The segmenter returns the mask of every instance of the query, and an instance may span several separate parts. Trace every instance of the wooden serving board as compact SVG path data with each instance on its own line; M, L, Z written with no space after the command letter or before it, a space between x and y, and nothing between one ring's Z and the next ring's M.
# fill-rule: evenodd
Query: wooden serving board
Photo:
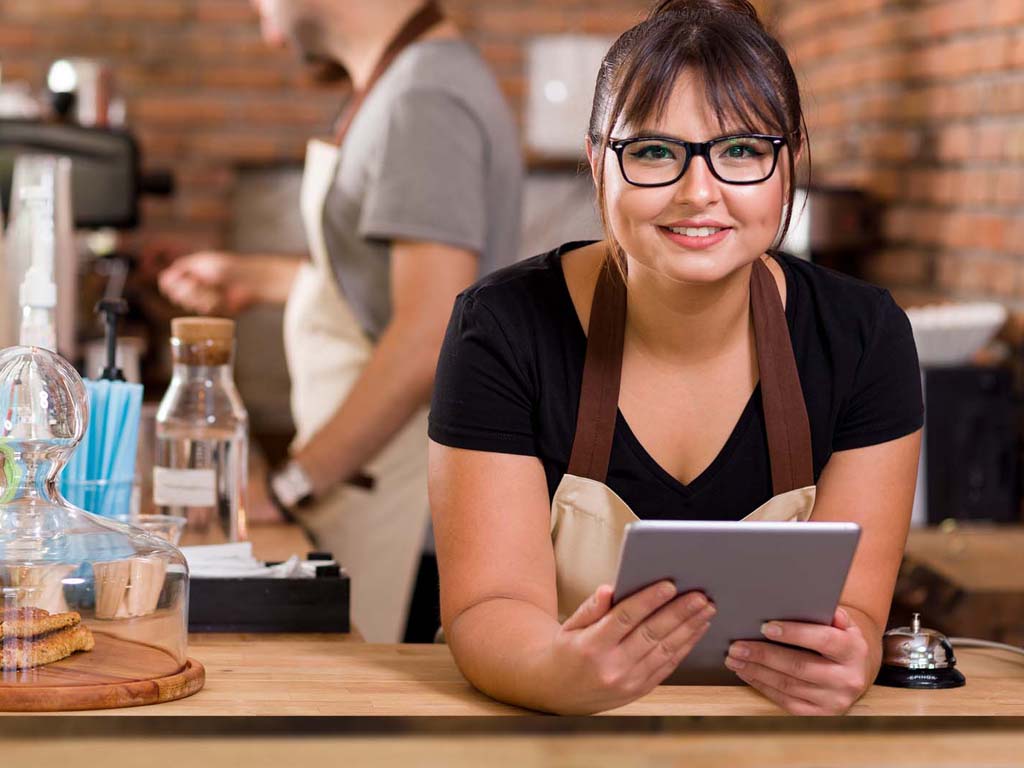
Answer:
M183 667L165 650L94 631L95 648L88 652L80 652L52 664L28 670L5 670L0 673L0 711L38 712L117 708L153 704L187 697L199 691L205 683L204 665L190 658Z

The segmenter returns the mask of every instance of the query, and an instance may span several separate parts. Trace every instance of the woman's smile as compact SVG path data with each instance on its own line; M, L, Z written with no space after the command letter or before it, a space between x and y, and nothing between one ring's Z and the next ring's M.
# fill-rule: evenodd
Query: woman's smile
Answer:
M665 226L657 225L658 230L671 242L685 249L696 250L710 249L726 240L733 230L729 227L709 226L690 227L686 226Z

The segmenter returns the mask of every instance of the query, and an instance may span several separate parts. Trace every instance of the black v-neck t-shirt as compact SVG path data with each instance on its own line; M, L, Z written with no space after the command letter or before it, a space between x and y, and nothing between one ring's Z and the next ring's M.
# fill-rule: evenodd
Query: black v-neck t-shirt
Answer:
M543 463L550 497L567 470L575 429L587 340L563 276L561 255L589 243L570 243L492 274L458 296L439 360L429 426L430 439L447 446L482 451L535 456ZM786 316L810 423L815 480L834 452L869 446L910 434L922 426L924 413L917 353L908 319L886 290L784 254L774 254L784 273L787 287ZM757 386L720 453L700 475L685 485L657 464L618 413L606 483L643 519L739 520L773 496L762 400Z

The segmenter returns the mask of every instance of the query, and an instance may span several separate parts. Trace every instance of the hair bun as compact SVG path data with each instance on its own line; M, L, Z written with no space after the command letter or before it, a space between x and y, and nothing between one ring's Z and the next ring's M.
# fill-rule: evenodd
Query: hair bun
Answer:
M764 28L756 9L748 0L660 0L651 12L650 18L666 13L728 13L742 15Z

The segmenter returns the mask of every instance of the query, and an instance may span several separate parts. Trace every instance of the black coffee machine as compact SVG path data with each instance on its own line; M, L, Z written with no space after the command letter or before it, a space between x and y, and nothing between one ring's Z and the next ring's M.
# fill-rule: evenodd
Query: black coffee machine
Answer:
M22 154L47 154L70 157L72 162L71 178L75 225L78 230L105 227L132 229L139 224L139 199L144 194L167 195L173 191L173 179L169 173L141 173L139 147L130 131L114 128L87 127L65 122L47 122L17 119L0 119L0 199L5 217L9 214L10 194L15 158Z

